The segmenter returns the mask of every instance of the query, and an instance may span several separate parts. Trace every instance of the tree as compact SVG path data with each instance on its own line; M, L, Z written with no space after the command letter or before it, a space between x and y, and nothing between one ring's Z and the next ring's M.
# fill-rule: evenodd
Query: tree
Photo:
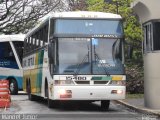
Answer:
M74 11L79 10L86 11L87 9L87 5L86 0L70 0L68 1L69 3L70 10Z
M88 8L86 8L90 11L97 11L101 12L106 11L104 9L105 5L104 0L87 0L87 2Z
M34 27L38 20L48 14L49 12L54 11L60 11L64 10L65 7L64 0L0 0L0 33L6 34L19 33L26 33L30 28Z

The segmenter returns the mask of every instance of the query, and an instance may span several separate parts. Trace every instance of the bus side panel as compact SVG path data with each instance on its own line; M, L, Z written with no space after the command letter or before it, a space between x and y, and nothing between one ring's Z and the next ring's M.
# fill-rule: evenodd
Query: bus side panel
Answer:
M43 64L44 50L42 50L35 53L35 54L30 56L24 59L27 60L27 64L30 64L28 65L27 66L25 70L24 68L24 80L23 87L25 92L26 90L26 80L30 80L31 88L31 93L33 94L40 95L41 93L42 79L43 73L42 75ZM33 59L29 61L28 61L29 59ZM30 62L32 63L29 63Z
M37 90L36 89L37 76L38 72L38 58L39 56L38 51L35 55L34 53L34 66L32 70L31 68L31 76L30 74L31 80L31 93L36 93Z
M18 89L22 89L24 87L22 86L23 84L22 80L23 82L23 77L21 76L13 76L15 75L6 76L0 75L0 81L1 79L14 78L15 79L18 85ZM0 72L1 72L1 71L0 70Z
M15 78L18 84L18 89L22 90L23 88L23 77L15 76Z
M46 79L48 83L48 87L50 87L50 80L52 80L49 69L49 65L48 67L49 63L48 52L46 48L44 51L43 65L42 73L43 73L42 77L42 81L41 85L42 83L41 88L41 96L44 97L45 97L45 88L46 90L45 86L46 88L45 83L46 85L45 81Z
M26 85L27 81L28 79L29 81L30 74L30 70L25 69L23 73L24 77L23 75L23 89L26 93L27 91L27 87L26 89L27 83Z
M23 78L23 90L26 91L27 91L27 87L26 89L27 85L27 82L28 84L30 80L31 88L31 92L37 91L32 88L35 88L34 82L33 81L37 79L34 77L33 77L36 71L34 70L36 70L34 64L33 60L32 62L31 59L34 60L36 59L33 59L37 57L34 57L37 55L35 54L31 55L33 56L29 56L23 59L23 63L25 60L26 66L25 64L23 75L24 75Z
M38 72L38 69L34 69L30 70L31 72L30 71L30 75L31 89L31 93L36 93L36 86L37 76L36 76Z
M36 85L37 91L36 91L39 95L41 92L42 81L42 77L43 73L42 75L43 64L44 52L44 50L43 50L39 52L38 55L38 64L37 62L38 66L37 73L37 78Z
M0 70L0 79L14 78L16 81L18 85L18 89L22 89L22 85L23 77L22 78L23 74L23 71L20 69L21 70L17 69L13 69L5 68L1 68L4 70Z

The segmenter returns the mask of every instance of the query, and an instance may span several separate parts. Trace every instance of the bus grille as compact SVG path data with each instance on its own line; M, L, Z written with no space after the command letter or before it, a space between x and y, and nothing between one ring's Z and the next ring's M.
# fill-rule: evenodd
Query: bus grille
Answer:
M107 81L94 81L94 84L107 84L109 82Z
M90 85L90 84L93 85L93 84L98 85L103 85L108 84L109 81L75 81L75 83L79 85L83 84Z
M90 84L90 81L75 81L77 85L78 84Z

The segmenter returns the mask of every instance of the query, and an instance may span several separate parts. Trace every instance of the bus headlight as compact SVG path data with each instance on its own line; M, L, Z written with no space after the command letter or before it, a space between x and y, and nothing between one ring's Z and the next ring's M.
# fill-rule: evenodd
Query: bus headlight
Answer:
M125 86L126 85L126 81L122 80L116 80L118 81L113 80L115 81L110 81L110 85L118 85Z
M113 90L112 89L111 94L123 94L123 90Z
M60 91L59 89L59 94L61 95L65 95L66 94L66 90L65 89L61 89Z
M72 91L70 90L60 89L59 92L60 98L71 98L72 96Z
M71 80L55 80L55 85L70 85L75 83Z

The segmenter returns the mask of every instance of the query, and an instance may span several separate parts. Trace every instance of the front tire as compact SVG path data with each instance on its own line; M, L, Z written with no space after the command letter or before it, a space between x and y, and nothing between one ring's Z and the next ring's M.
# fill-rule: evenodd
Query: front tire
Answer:
M18 93L18 85L16 80L12 78L10 79L9 80L9 85L10 93L13 95L17 95Z
M102 100L101 103L101 110L103 111L107 111L109 109L110 101L111 100Z
M54 102L54 101L48 98L47 101L48 99L48 108L54 108L55 107Z

